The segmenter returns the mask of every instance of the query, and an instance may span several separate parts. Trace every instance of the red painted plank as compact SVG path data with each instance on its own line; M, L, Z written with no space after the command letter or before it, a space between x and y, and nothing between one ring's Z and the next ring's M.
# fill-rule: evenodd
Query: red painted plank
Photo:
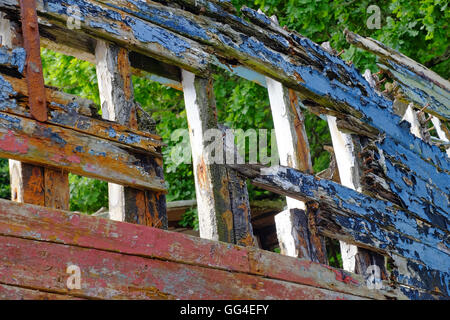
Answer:
M50 291L62 294L70 294L82 297L106 299L291 299L362 299L355 296L288 282L268 279L258 276L213 269L103 251L17 238L0 236L0 282L3 283ZM80 289L69 289L66 284L70 275L66 271L69 265L77 265L81 270Z
M81 300L81 298L74 297L69 295L63 295L45 292L37 290L28 289L19 287L0 284L0 300Z
M241 247L229 244L211 241L181 234L148 227L114 221L30 205L21 204L0 200L0 234L73 245L117 252L146 257L152 257L181 263L250 274L264 275L265 277L314 286L382 300L385 296L402 297L399 293L389 289L383 290L368 290L362 277L305 260L296 259L261 250Z

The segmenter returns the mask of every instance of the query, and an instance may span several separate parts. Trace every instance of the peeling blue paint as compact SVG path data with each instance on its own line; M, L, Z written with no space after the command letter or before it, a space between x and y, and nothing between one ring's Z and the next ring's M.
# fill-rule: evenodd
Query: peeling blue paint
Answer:
M13 89L11 84L3 77L0 74L0 110L11 109L15 109L17 108L17 104L16 100L11 98L17 94Z
M253 19L260 22L261 23L268 26L271 24L271 20L264 14L257 12L257 11L247 7L243 7L241 10L242 12L247 14L248 15Z
M190 44L179 37L162 28L154 26L153 27L144 22L140 20L134 19L130 17L126 17L124 21L133 31L133 33L138 40L144 43L157 43L168 50L174 53L177 57L182 57L181 53L183 53L190 48Z
M142 1L130 0L128 2L133 5L139 10L133 10L128 7L123 7L109 3L107 4L130 14L134 14L138 17L161 26L162 26L188 34L196 38L204 40L209 40L210 38L205 30L198 24L189 19L188 19L181 15L175 15L174 13L158 9L157 7Z
M3 65L9 67L15 68L19 71L18 72L22 74L24 70L26 59L26 53L25 49L20 47L15 49L11 50L5 47L0 47L0 65Z

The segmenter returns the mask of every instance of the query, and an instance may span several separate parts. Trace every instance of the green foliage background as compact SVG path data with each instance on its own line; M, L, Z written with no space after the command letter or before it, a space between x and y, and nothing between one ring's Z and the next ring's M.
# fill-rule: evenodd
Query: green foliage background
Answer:
M439 62L439 58L448 52L448 23L449 19L448 0L384 0L380 1L362 0L257 0L251 1L231 0L238 9L244 5L256 9L261 8L268 16L277 15L279 22L319 43L329 41L336 50L346 49L341 57L346 60L351 60L362 71L367 68L377 72L376 60L374 56L347 44L342 33L346 28L357 33L377 39L416 60L428 66L445 78L449 78L449 60ZM192 165L175 163L171 161L171 153L176 151L176 144L179 140L174 134L179 128L187 128L187 124L182 93L152 82L147 79L133 77L136 101L157 120L157 131L169 146L164 151L166 179L169 185L168 201L193 199L195 194ZM273 128L267 93L265 89L255 84L231 75L224 71L218 71L214 76L219 121L230 127L244 129ZM43 49L42 54L46 84L58 87L67 92L89 98L99 105L99 100L95 67L89 63ZM107 207L107 185L103 182L71 175L71 209L91 213L102 207ZM327 168L329 161L328 153L323 151L323 146L331 143L326 122L306 112L306 128L312 152L313 165L316 172ZM382 12L382 25L380 30L369 30L365 24L371 14L367 13L367 7L372 4L378 5ZM9 182L7 160L0 162L0 197L9 198ZM195 210L191 210L184 218L182 225L196 225ZM250 188L250 197L254 199L274 196L254 188Z

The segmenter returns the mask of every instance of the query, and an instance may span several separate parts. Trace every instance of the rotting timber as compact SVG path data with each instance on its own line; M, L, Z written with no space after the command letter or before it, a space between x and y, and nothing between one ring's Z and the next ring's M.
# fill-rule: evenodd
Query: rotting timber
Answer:
M182 0L173 1L75 0L35 0L41 45L97 63L104 106L112 109L109 120L98 117L93 102L60 92L55 88L46 88L39 115L33 111L36 94L27 84L39 75L30 72L30 51L25 45L32 35L21 28L21 0L0 0L2 44L0 51L0 156L17 160L16 199L23 204L0 200L0 298L201 299L228 298L239 299L449 299L449 180L450 163L444 148L412 133L415 121L403 119L408 109L414 118L426 112L435 117L443 133L439 141L448 140L449 83L424 67L375 41L346 32L348 41L380 56L380 67L391 75L403 90L402 101L392 100L371 84L372 80L334 54L297 33L279 27L274 19L245 7L239 17L228 1ZM265 168L251 165L218 166L205 163L205 142L199 132L218 126L211 87L212 66L222 67L269 88L281 88L279 97L273 90L271 106L275 113L277 100L292 114L290 143L295 146L302 137L301 106L317 114L335 117L338 130L358 139L360 151L353 154L360 164L359 191L290 167ZM154 79L184 91L195 167L197 199L202 239L166 231L168 219L166 210L161 138L139 125L140 109L133 101L131 73L148 74ZM260 187L306 203L305 210L293 209L289 226L294 232L284 234L302 256L288 257L259 249L253 233L250 205L246 193L245 177ZM68 189L67 171L111 182L109 193L122 200L115 203L120 217L113 221L63 211L55 188ZM392 268L377 289L368 288L364 275L337 269L318 263L322 236L337 239L371 252L364 257L387 257ZM68 261L79 265L83 276L81 289L70 289L56 279L64 278ZM298 160L297 169L308 168L307 147L300 147L291 152ZM80 28L67 28L75 7ZM98 287L98 277L112 285ZM40 251L46 253L45 264L38 256ZM407 103L402 113L398 111L399 103ZM88 270L104 270L95 275Z

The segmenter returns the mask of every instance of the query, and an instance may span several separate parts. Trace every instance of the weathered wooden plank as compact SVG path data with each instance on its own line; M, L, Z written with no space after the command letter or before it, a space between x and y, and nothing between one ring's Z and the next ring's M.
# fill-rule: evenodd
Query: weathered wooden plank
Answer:
M231 210L233 218L233 231L235 244L246 246L256 246L257 242L253 232L253 227L251 221L251 211L248 191L247 188L246 178L241 176L234 170L230 168L225 168L227 176ZM222 134L224 162L231 161L241 163L243 159L235 143L235 134L231 129L221 124L217 124ZM218 139L219 137L214 138Z
M96 114L97 107L89 100L85 99L58 91L53 88L46 88L49 113L48 118L48 123L67 128L134 147L151 153L155 156L160 157L162 156L155 150L164 145L159 136L130 128L110 121L100 119ZM0 77L0 82L3 96L0 97L0 110L15 115L30 117L28 105L28 92L24 80L11 77L2 74Z
M70 197L69 180L68 173L63 170L54 169L48 168L44 168L44 182L45 202L45 206L48 207L65 210L69 210L70 206Z
M70 6L77 6L82 29L91 34L106 40L113 39L120 45L159 59L164 62L169 62L189 70L205 71L205 63L209 56L202 46L185 37L178 35L163 28L147 23L140 19L127 15L123 15L121 11L105 6L94 1L86 0L65 1L53 0L40 0L38 3L38 12L46 17L52 23L57 24L58 20L63 20L64 25L70 16L70 12L68 12ZM17 3L11 4L10 0L5 8L16 9ZM57 20L50 19L51 17Z
M174 262L242 273L258 275L270 278L348 293L364 297L383 299L387 297L400 298L405 296L386 285L380 290L369 290L363 277L306 260L293 258L262 250L241 247L157 229L148 229L148 227L125 223L46 208L0 200L0 235L32 239L45 242L51 242L80 247L85 247L143 257L155 258Z
M381 62L380 67L388 72L398 81L404 92L411 100L420 105L426 106L424 110L444 120L450 120L450 82L444 79L434 72L397 51L396 51L373 39L362 37L347 30L345 34L348 42L358 47L371 52L378 56Z
M255 246L256 242L253 233L253 228L251 222L251 212L247 187L246 180L240 176L232 169L227 169L228 182L230 195L231 209L233 216L233 230L235 242L237 245L246 246Z
M61 300L81 300L81 299L73 296L67 295L56 294L43 291L29 289L15 286L0 284L0 300Z
M126 185L158 190L164 192L166 188L160 171L156 170L157 166L154 160L148 158L146 154L138 153L126 148L122 145L106 140L90 136L65 128L42 123L26 118L10 115L0 112L0 153L2 157L59 168L78 174ZM14 103L14 99L7 102Z
M322 207L336 215L343 215L347 214L364 219L366 224L372 228L372 233L379 232L380 237L393 244L391 250L399 250L399 254L411 259L415 259L435 269L447 272L449 267L450 259L448 259L449 245L448 233L443 232L436 228L426 225L405 212L395 207L392 203L371 198L343 186L327 180L319 180L315 177L304 174L292 168L281 167L263 168L261 173L250 165L234 166L240 172L251 179L254 184L270 191L294 197L300 200L320 201ZM384 249L381 243L377 242L372 247L376 249ZM349 223L353 221L344 217ZM433 231L429 233L430 227Z
M0 254L0 282L5 283L52 291L61 294L68 293L83 297L109 299L245 299L364 299L356 296L298 284L268 279L262 277L170 262L89 249L8 237L0 237ZM81 272L81 289L68 289L65 281L68 277L66 270L69 265L77 265Z

